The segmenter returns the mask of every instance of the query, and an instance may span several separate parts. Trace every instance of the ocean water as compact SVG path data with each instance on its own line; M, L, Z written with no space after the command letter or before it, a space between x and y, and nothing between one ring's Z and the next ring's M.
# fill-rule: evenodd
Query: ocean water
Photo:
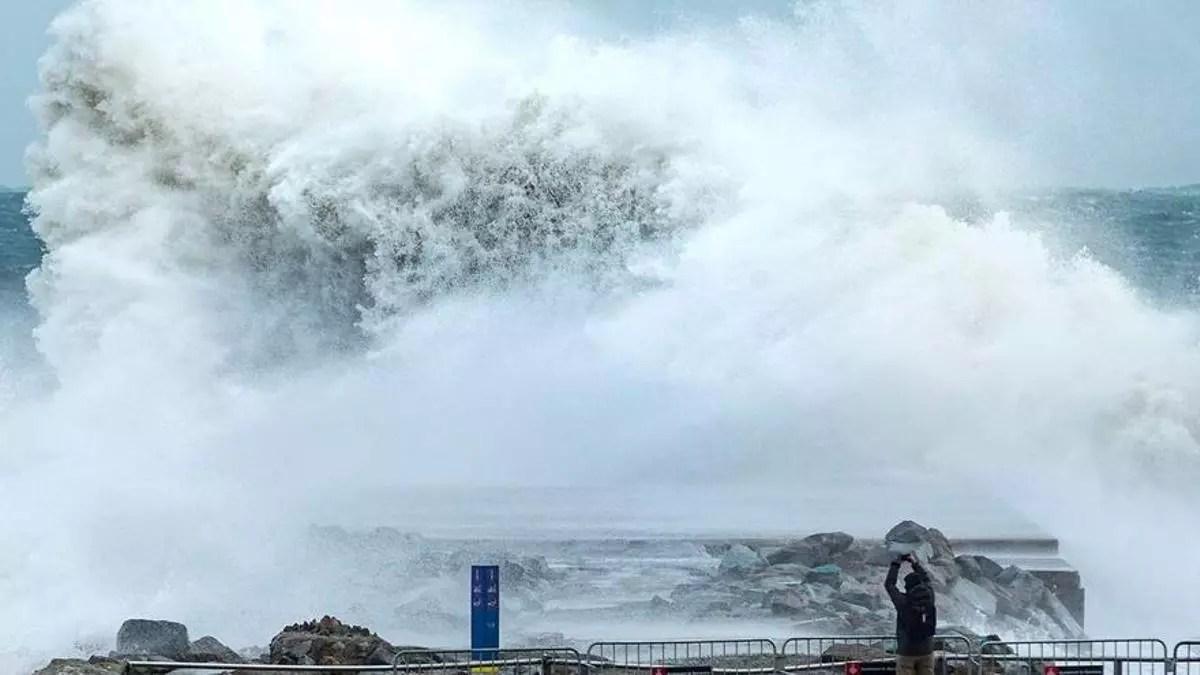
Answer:
M24 303L24 277L41 262L42 251L41 243L31 229L28 217L24 210L25 191L14 191L0 192L0 283L6 292L5 301L6 308Z
M542 3L127 2L87 0L56 21L33 108L43 130L28 155L30 193L3 196L3 322L0 369L0 494L21 508L0 509L0 628L27 651L3 656L24 661L109 637L121 620L140 614L175 618L235 644L263 643L282 623L328 612L328 602L388 604L297 555L309 525L385 526L466 537L506 532L540 536L795 533L839 528L874 536L910 516L960 535L1051 533L1089 584L1089 626L1098 633L1178 633L1200 603L1191 563L1200 549L1182 534L1200 527L1200 316L1197 312L1197 189L1132 187L1192 183L1193 141L1194 42L1172 13L1022 2L986 11L935 3L796 2L777 13L677 21L663 14L625 31L589 7ZM1108 27L1153 27L1136 61L1109 63ZM1076 190L1033 186L1108 185L1110 189Z

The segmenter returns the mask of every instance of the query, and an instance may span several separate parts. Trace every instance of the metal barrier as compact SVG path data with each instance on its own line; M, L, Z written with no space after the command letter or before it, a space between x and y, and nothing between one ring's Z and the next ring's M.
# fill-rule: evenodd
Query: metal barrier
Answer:
M523 648L512 649L484 650L496 652L496 658L480 660L473 656L481 650L464 649L458 650L408 650L397 653L393 659L392 670L397 673L439 673L445 675L457 675L463 672L493 672L503 669L506 675L556 675L555 665L570 669L571 675L581 674L583 670L583 656L574 648Z
M1112 639L1108 640L1062 640L1011 642L996 641L984 643L980 649L980 674L1001 673L1008 675L1166 675L1173 669L1165 642L1155 639Z
M1200 675L1200 641L1183 641L1174 646L1172 661L1175 675Z
M847 663L886 663L894 660L895 636L834 636L830 637L794 637L786 640L781 644L778 670L786 672L815 672L842 673Z
M589 647L586 656L589 669L618 670L646 670L656 666L680 666L695 665L711 666L714 673L772 673L776 671L778 650L771 639L740 639L730 640L629 641L625 642L596 642Z
M865 670L894 670L897 646L895 635L877 636L797 637L788 639L781 645L778 670L785 672L799 672L844 673L852 664L857 664L859 673L864 669L860 666L876 664L880 667ZM937 651L937 672L946 675L950 673L974 674L977 664L971 641L959 635L938 635L933 638Z
M407 650L397 653L391 665L300 665L193 663L169 661L132 661L125 665L125 674L163 673L178 670L198 672L348 673L388 672L451 675L480 672L501 672L505 675L588 675L593 670L620 671L658 671L654 675L665 675L692 667L712 673L745 674L792 673L802 675L893 672L895 661L895 636L843 636L835 637L793 637L779 645L768 639L595 642L584 655L572 648L497 649L497 660L474 660L472 650ZM976 649L970 641L959 635L934 636L940 672L949 675L1200 675L1200 641L1179 642L1170 653L1165 642L1157 639L1067 640L1010 642L989 640Z

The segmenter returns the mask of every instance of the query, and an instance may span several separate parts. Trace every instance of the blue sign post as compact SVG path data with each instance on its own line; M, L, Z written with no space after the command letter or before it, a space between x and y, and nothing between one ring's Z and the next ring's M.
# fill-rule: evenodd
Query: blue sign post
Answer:
M481 661L498 660L499 640L499 566L472 566L471 573L471 638L472 660Z

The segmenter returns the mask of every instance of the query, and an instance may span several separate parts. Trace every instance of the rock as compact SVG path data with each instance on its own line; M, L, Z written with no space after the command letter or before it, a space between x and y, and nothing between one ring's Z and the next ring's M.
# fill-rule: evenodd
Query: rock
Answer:
M997 597L992 593L981 586L964 577L957 580L950 589L950 593L972 607L983 613L986 618L995 614L997 609Z
M840 588L842 584L842 571L839 566L832 564L826 564L815 567L806 574L805 579L806 583L822 584L835 589Z
M356 626L348 626L335 618L327 616L318 621L308 622L287 627L271 641L268 660L272 664L291 665L389 665L397 651L393 646L367 629Z
M501 582L507 588L526 588L537 585L541 581L533 570L520 562L512 560L505 560L500 563L500 576Z
M1084 638L1084 631L1077 621L1072 613L1055 594L1047 589L1040 606L1057 624L1063 631L1068 638Z
M1015 651L1008 645L1002 644L1002 640L999 635L993 634L989 634L983 638L983 643L980 650L982 654L997 655L1014 655Z
M995 580L1003 571L1003 567L989 558L977 555L963 555L955 558L955 562L961 575L975 582L983 580Z
M779 579L785 581L795 582L802 581L811 569L810 567L796 563L786 563L784 564L772 565L766 568L759 570L755 577L757 579Z
M702 549L708 556L716 558L721 558L735 545L727 542L723 542L721 543L707 543L703 544Z
M186 658L190 649L187 627L178 622L138 619L131 619L124 622L118 631L115 655L124 656L140 656L165 658L169 660L182 660Z
M809 600L799 592L791 590L770 592L766 599L765 604L772 614L782 616L791 616L805 614L809 609Z
M884 593L881 588L877 591L851 578L843 578L842 583L836 598L853 605L865 608L869 610L876 610L882 608Z
M925 540L929 530L913 521L903 521L891 529L885 536L885 541L896 553L910 553L916 550Z
M125 663L119 660L101 657L93 657L87 660L77 659L54 659L46 666L36 671L31 675L117 675L125 672Z
M883 544L876 544L867 549L865 556L864 563L870 566L887 568L897 556L896 552L891 551Z
M834 558L848 550L854 542L853 536L840 532L814 534L800 541L791 543L781 549L770 554L766 560L772 565L796 563L810 567L814 567L833 562Z
M1082 626L1085 616L1085 600L1086 594L1082 586L1082 581L1078 572L1073 570L1032 570L1033 574L1043 581L1047 588L1070 612L1075 622Z
M822 663L833 663L849 661L863 661L890 658L888 652L878 646L874 645L855 643L839 643L831 646L823 652L820 659Z
M960 575L972 581L977 581L984 578L983 571L974 556L956 556L955 561L958 568Z
M892 528L885 537L885 543L893 553L893 557L898 554L905 553L915 553L921 561L926 563L941 562L953 563L953 550L948 540L940 531L922 526L912 521L904 521Z
M1075 637L1083 634L1082 629L1066 607L1046 586L1043 581L1033 574L1014 566L1006 569L996 578L995 583L997 587L997 615L1010 617L1037 627L1043 632L1058 636Z
M735 576L745 575L767 566L767 561L757 552L742 544L736 544L729 549L722 558L718 568L718 573L722 575Z
M934 650L955 653L973 653L984 643L984 637L962 626L950 625L946 626L939 626L938 631L939 637L935 639Z
M1027 605L1022 603L1007 592L1002 591L997 594L997 604L996 615L999 617L1010 617L1019 621L1025 621L1029 620L1031 608Z
M844 532L833 532L829 533L818 533L805 538L803 541L810 544L818 547L825 551L828 556L835 556L850 549L854 542L854 538L850 535Z
M1041 604L1043 595L1047 592L1045 585L1040 579L1027 571L1011 565L995 578L995 583L1007 592L1011 599L1021 606L1031 608Z
M205 636L191 643L186 661L198 663L227 663L232 664L246 662L238 653L223 644L215 638L210 636Z
M843 571L853 576L858 576L866 574L867 558L872 548L856 543L842 551L833 555L831 561L843 569Z

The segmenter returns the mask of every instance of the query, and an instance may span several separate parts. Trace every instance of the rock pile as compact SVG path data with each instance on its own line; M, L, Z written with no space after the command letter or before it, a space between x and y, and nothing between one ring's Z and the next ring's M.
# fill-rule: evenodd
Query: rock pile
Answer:
M907 520L893 528L880 543L863 543L842 532L820 533L770 549L738 544L709 551L722 557L712 577L676 587L670 598L672 608L695 618L776 616L793 620L797 631L808 634L891 634L896 616L882 584L888 566L900 553L913 552L925 563L938 596L939 617L944 624L970 627L984 633L999 633L1012 636L1079 637L1083 631L1067 609L1038 577L1016 567L1004 568L983 556L956 556L947 538L940 532Z
M390 665L397 651L392 645L366 628L345 624L333 617L325 616L320 620L291 625L285 628L270 642L268 662L272 664L301 665Z

